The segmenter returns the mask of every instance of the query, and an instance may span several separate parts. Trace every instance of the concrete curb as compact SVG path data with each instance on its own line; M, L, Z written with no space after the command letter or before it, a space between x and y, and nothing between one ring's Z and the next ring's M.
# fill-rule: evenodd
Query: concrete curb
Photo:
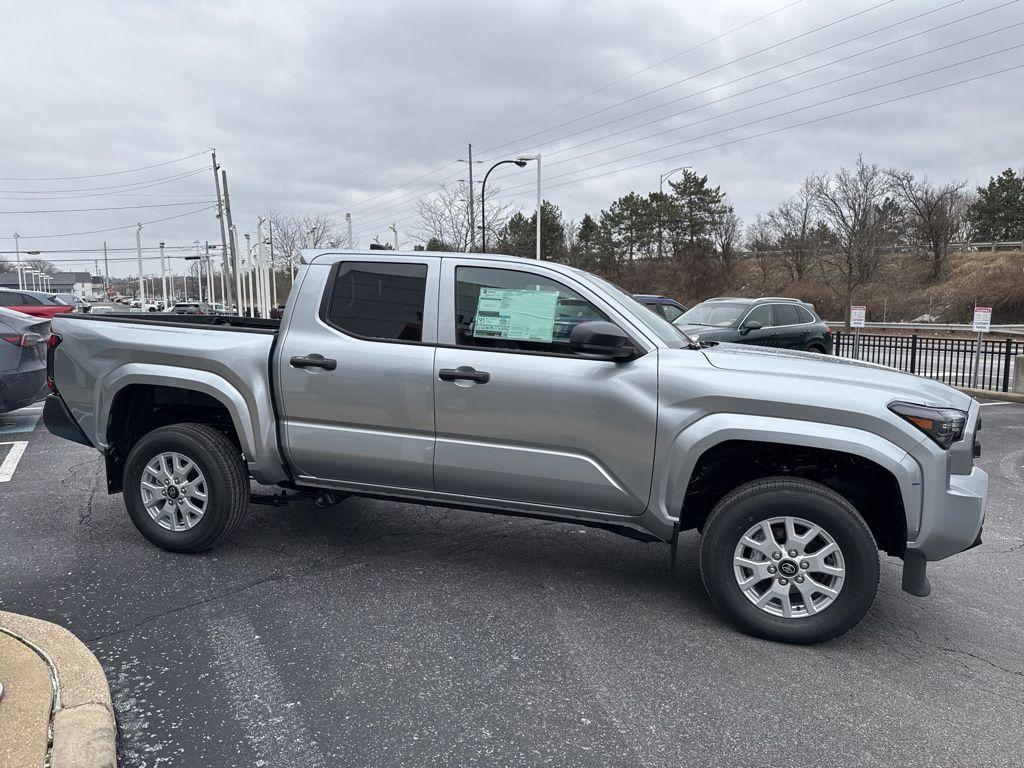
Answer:
M1020 393L994 391L961 387L957 389L976 398L1018 403L1024 403L1024 394Z
M54 684L54 694L51 724L52 741L49 765L53 768L116 768L116 726L106 677L97 659L75 635L56 624L0 610L0 630L23 643L40 655L49 667Z

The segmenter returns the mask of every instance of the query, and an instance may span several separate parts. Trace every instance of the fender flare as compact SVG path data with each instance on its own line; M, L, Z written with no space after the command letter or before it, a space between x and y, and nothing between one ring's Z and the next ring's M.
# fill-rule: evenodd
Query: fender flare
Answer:
M252 411L239 390L221 376L205 371L179 368L171 366L135 363L129 363L119 367L105 378L96 382L94 396L97 407L96 429L99 449L104 451L109 448L107 432L111 408L117 396L125 387L135 385L164 386L195 391L211 396L227 409L245 456L250 462L257 456L255 430L249 415Z
M719 413L707 416L683 428L671 442L667 461L657 461L663 468L655 478L655 500L658 516L677 522L693 470L706 451L726 441L749 441L818 448L859 456L889 471L897 481L902 497L909 539L913 539L920 525L922 506L922 473L920 467L907 451L879 436L856 428L774 417L740 414Z

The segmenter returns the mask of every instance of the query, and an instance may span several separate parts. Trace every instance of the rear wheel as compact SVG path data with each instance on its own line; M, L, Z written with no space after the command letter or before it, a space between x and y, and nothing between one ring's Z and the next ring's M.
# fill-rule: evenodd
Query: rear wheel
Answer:
M248 505L249 493L248 475L238 447L224 434L211 426L203 424L177 424L155 429L136 442L126 461L123 479L123 491L129 515L137 528L151 542L164 549L177 552L196 552L212 547L237 528Z
M877 591L879 576L878 549L870 530L853 505L827 487L804 479L770 478L751 482L726 495L716 506L704 528L701 552L702 577L713 602L730 621L748 634L767 639L795 643L815 643L838 637L857 624L871 607Z

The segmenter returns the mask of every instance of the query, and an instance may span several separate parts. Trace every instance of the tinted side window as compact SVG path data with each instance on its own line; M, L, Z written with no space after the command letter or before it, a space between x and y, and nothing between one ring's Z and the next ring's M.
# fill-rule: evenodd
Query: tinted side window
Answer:
M17 306L21 305L21 296L20 294L3 291L0 291L0 306Z
M663 304L661 308L666 319L671 322L677 319L681 315L683 314L683 310L671 304Z
M416 342L422 341L427 266L422 264L349 262L338 264L322 316L327 323L341 330L356 336L379 339Z
M583 322L609 319L605 314L576 292L559 282L527 272L479 267L459 267L456 271L456 341L458 345L512 350L570 354L569 337L573 328Z
M816 319L810 311L803 307L796 307L801 323L807 323L818 322L817 317Z
M742 321L745 323L751 321L757 321L761 323L762 327L766 328L774 325L772 318L772 310L771 305L760 305L751 310L747 317Z
M32 306L41 305L44 303L36 297L26 294L21 294L21 300L22 298L21 304L25 306Z
M795 305L787 305L779 304L774 306L776 325L781 326L793 325L798 324L804 321L799 314Z

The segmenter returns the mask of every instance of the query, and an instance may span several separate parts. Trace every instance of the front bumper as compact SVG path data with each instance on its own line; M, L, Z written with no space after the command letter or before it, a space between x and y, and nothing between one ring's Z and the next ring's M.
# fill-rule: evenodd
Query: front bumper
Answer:
M948 487L936 498L924 516L922 528L915 540L908 543L907 554L914 553L929 561L940 560L970 548L978 543L985 517L988 487L988 474L975 466L969 475L950 474Z

